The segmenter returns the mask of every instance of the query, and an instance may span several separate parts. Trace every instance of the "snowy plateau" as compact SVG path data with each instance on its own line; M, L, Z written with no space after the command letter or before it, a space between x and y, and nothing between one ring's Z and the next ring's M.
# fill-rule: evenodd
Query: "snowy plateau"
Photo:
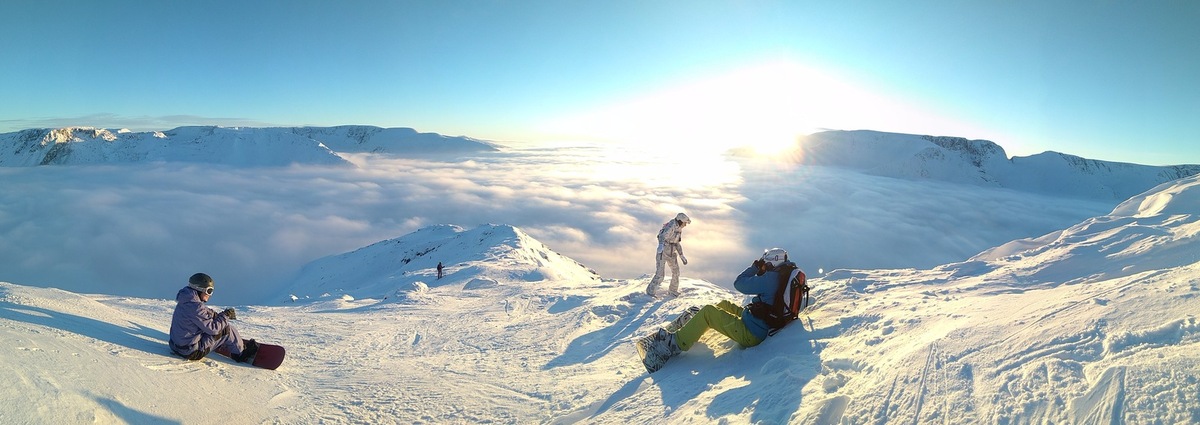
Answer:
M736 164L736 182L689 180L688 192L671 192L662 181L633 183L607 176L603 184L561 183L665 167L662 162L630 163L583 176L572 174L609 158L582 148L579 162L560 163L563 150L514 150L488 142L390 129L350 126L325 128L237 129L187 127L159 133L129 133L95 129L31 130L0 135L0 339L1 423L651 423L876 424L975 423L1200 424L1200 178L1194 165L1155 167L1090 160L1057 153L1010 159L992 142L860 131L818 133L770 165L737 149L715 164ZM809 274L814 305L797 321L756 347L744 349L713 332L651 376L644 371L632 344L692 305L745 299L728 285L764 246L786 246ZM243 336L288 347L288 358L276 372L257 369L214 355L194 363L172 356L166 344L175 293L198 267L209 267L217 288L211 307L236 307ZM653 267L654 232L679 207L694 215L683 239L691 265L684 266L681 297L654 298L643 293ZM754 230L746 222L779 225L778 210L805 205L803 232ZM681 193L704 198L639 213L640 199ZM571 227L552 220L618 220L623 211L635 223ZM252 291L244 288L253 268L283 269ZM896 257L908 267L822 267ZM593 264L631 263L616 277L598 271ZM170 247L208 234L223 239L177 250ZM453 187L475 189L440 199L428 193ZM853 255L820 257L846 240ZM188 202L204 201L199 213L174 203L181 192ZM491 189L444 183L470 176ZM185 262L177 258L206 250L219 253ZM626 202L606 210L596 198ZM739 230L717 235L717 222ZM626 232L637 248L618 243ZM153 270L148 280L129 270ZM250 224L226 227L244 215ZM855 242L864 233L879 244ZM249 187L268 179L268 190Z

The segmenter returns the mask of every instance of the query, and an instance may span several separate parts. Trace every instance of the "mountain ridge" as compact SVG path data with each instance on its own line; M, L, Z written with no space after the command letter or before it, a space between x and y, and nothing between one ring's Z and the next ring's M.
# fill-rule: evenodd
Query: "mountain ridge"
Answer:
M347 125L334 127L247 127L183 126L165 131L134 132L126 129L114 130L91 127L40 128L0 134L0 166L70 165L167 161L174 162L214 163L247 166L283 166L294 164L352 166L341 154L364 153L405 154L436 153L460 153L498 150L496 144L472 138L443 136L435 133L422 133L410 128L383 128L371 126Z
M1024 157L1008 157L1002 146L988 140L973 140L959 137L920 135L861 130L843 131L818 132L802 138L788 151L783 154L785 161L800 165L844 167L879 176L921 180L936 180L1026 191L1040 194L1121 201L1165 182L1200 174L1200 165L1190 164L1155 166L1092 159L1051 151ZM748 150L735 150L730 153L736 156L749 156Z

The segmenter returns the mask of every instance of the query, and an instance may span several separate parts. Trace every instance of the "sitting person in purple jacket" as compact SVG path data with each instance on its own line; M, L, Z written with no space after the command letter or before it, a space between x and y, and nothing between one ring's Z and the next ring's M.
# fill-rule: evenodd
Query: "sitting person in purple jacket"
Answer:
M214 283L211 277L203 273L196 273L189 279L189 283L176 294L177 304L174 311L171 324L169 346L174 353L190 360L198 360L206 356L209 352L222 348L237 362L246 362L257 352L257 343L252 339L242 340L237 330L229 321L236 317L234 309L229 308L219 313L205 305L213 293Z

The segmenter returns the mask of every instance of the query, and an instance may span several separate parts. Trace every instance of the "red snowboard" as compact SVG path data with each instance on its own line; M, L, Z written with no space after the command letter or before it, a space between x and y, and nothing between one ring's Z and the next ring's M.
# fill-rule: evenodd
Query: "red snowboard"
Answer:
M286 352L284 347L278 345L259 343L258 350L253 359L252 365L266 369L275 370L280 366L284 360Z
M258 343L258 350L253 358L252 364L257 367L273 370L277 369L282 363L285 357L285 350L283 346L262 343ZM215 351L219 354L230 357L228 351L221 348Z

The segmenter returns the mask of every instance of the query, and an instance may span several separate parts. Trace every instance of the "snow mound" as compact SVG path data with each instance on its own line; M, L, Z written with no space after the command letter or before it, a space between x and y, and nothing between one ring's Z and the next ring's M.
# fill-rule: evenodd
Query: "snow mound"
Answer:
M1144 218L1167 215L1189 215L1200 213L1200 187L1200 180L1193 178L1165 183L1138 196L1132 198L1120 204L1113 210L1112 215Z
M1018 270L1028 284L1056 284L1125 277L1149 271L1180 267L1194 263L1197 259L1191 254L1200 251L1200 176L1194 176L1158 186L1117 206L1109 215L1091 218L1069 228L1037 238L1017 240L977 255L972 260L997 262L1005 265L1007 269ZM1088 275L1078 276L1079 269L1090 271Z
M532 283L546 281L593 281L599 278L593 271L573 260L555 252L517 228L509 225L487 224L469 230L453 225L439 225L422 228L402 237L381 241L354 251L318 259L304 266L282 298L318 298L326 294L349 294L356 298L381 298L413 288L416 282L431 287L458 285L467 290L518 283ZM444 267L444 277L438 280L436 268L440 261Z

